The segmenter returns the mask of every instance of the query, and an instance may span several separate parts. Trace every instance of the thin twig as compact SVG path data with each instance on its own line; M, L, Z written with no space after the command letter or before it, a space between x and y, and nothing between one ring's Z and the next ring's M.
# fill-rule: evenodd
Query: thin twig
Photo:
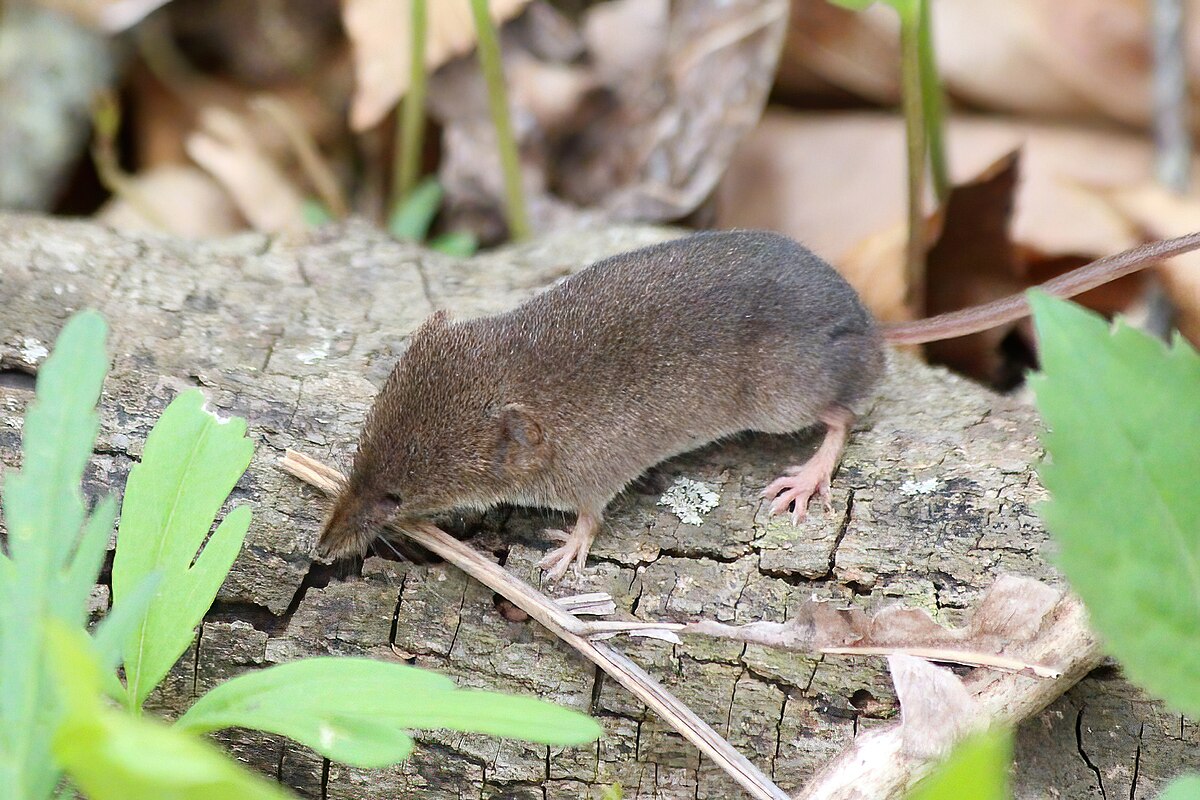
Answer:
M117 152L116 141L121 121L121 109L116 95L111 91L103 91L94 98L92 112L94 133L90 152L97 175L102 185L112 194L125 202L152 226L163 231L170 231L171 227L148 198L133 177L121 168Z
M284 135L299 160L301 168L312 184L314 189L335 218L342 219L348 215L348 206L333 169L321 154L311 135L288 105L272 95L259 95L250 102L252 107L269 118Z
M407 527L394 529L462 570L511 602L599 667L667 721L672 727L720 766L752 796L760 800L788 800L786 793L676 697L622 653L606 643L589 641L590 624L581 622L535 588L514 577L501 567L429 523L420 523ZM283 470L327 493L336 492L344 483L344 477L334 469L289 449L279 465Z
M903 654L934 661L972 667L983 667L1011 673L1023 673L1042 678L1061 678L1061 670L1046 665L992 653L957 650L951 648L923 647L847 646L845 647L823 647L818 651L825 654L860 656L873 656Z

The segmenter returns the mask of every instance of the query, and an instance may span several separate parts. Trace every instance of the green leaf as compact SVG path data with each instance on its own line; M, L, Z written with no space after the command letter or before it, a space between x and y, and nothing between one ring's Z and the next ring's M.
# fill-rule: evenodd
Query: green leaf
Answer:
M1200 776L1186 775L1175 779L1162 794L1158 795L1158 800L1200 800Z
M22 470L6 473L2 498L10 557L0 569L0 607L5 617L0 629L0 785L14 797L46 797L53 791L59 773L50 756L50 736L60 711L55 695L42 671L45 650L40 619L57 615L72 621L81 620L95 576L82 569L63 572L68 557L79 543L79 556L88 557L90 540L78 541L85 510L80 485L99 428L95 409L108 364L104 345L107 328L99 314L87 310L72 317L62 329L53 352L39 367L35 398L24 415Z
M1011 759L1011 734L1001 731L991 731L972 737L958 745L947 760L932 774L920 782L908 796L908 800L1008 800L1011 796L1008 786L1008 778Z
M54 737L54 754L74 784L92 800L226 800L230 798L253 800L284 800L290 796L274 784L241 768L211 744L149 719L136 718L105 705L100 695L101 670L84 633L54 624L48 632L52 664L67 712Z
M130 473L125 492L113 570L114 604L119 604L152 572L161 572L163 581L147 611L126 641L123 653L130 706L138 708L187 647L240 549L251 519L248 507L231 510L197 556L218 511L251 460L253 445L245 436L246 422L237 418L222 422L203 409L204 395L194 389L178 396L167 408L146 441L142 460Z
M434 238L429 244L430 249L458 258L468 258L478 250L478 239L473 233L466 231L450 231Z
M1087 606L1093 624L1132 680L1190 716L1200 716L1200 498L1196 488L1200 455L1200 356L1180 339L1169 349L1157 340L1120 323L1113 332L1106 321L1071 304L1035 292L1031 296L1040 343L1043 373L1032 380L1039 408L1050 431L1042 437L1049 457L1039 473L1052 498L1040 511L1059 548L1058 563Z
M116 516L117 504L115 497L106 496L97 505L85 524L72 560L63 578L63 585L59 593L60 604L64 611L59 617L82 626L87 618L87 603L103 564Z
M388 229L394 238L418 241L424 241L439 210L443 195L442 187L435 179L429 178L417 185L410 194L395 207L388 221Z
M82 525L85 512L80 484L98 432L97 403L108 364L104 346L107 327L100 314L88 310L72 317L64 327L51 354L39 368L35 398L25 413L22 444L23 467L7 475L3 495L10 553L27 588L47 594L52 571L62 566Z
M97 626L93 635L94 647L102 667L106 672L114 671L121 662L122 649L137 628L154 598L161 583L162 575L158 573L152 573L143 579L133 591L125 594L119 603L114 603Z
M413 667L359 658L311 658L244 674L221 684L199 699L175 724L182 729L199 733L235 726L258 729L283 735L305 744L330 759L361 767L382 767L407 757L413 745L408 730L443 728L517 738L548 744L571 745L594 741L602 731L596 722L585 715L532 698L456 689L451 679Z

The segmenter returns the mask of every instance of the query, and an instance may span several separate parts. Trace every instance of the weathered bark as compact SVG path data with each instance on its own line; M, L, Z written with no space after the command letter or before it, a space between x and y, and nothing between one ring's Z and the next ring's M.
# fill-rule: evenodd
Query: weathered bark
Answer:
M86 488L91 496L120 486L157 414L182 386L201 385L220 411L246 417L259 449L233 498L256 509L248 541L198 639L153 699L169 715L225 677L263 664L314 654L412 655L412 662L453 676L461 684L537 694L597 714L607 734L596 747L564 751L477 736L430 734L404 766L373 772L324 765L308 750L277 738L239 732L224 737L239 755L306 795L336 798L578 797L619 781L627 797L739 797L735 785L622 691L531 622L507 622L489 592L444 565L420 566L368 558L360 578L341 580L309 558L325 501L272 465L287 446L344 467L370 399L414 326L437 307L464 317L505 308L598 256L666 238L669 230L638 228L566 234L459 262L397 243L360 224L323 229L304 239L247 236L214 244L125 235L87 224L0 215L0 461L17 463L20 412L32 393L21 371L36 364L71 311L87 306L100 308L111 323L114 363L102 403L102 431ZM814 514L799 528L766 517L756 492L782 467L806 456L815 438L749 436L673 460L614 503L586 574L553 591L608 590L623 607L649 619L783 620L791 605L814 593L872 607L899 599L955 621L1000 571L1059 581L1043 557L1049 542L1032 508L1044 495L1032 470L1039 454L1036 415L1028 407L897 355L884 386L856 429L834 486L835 512ZM690 639L681 647L634 640L622 646L785 787L797 786L857 731L897 711L882 659L808 658L720 641ZM1019 732L1016 777L1021 797L1147 796L1183 766L1200 767L1195 727L1148 700L1107 667L1091 676ZM546 542L538 532L555 518L526 510L501 510L458 522L474 543L532 582ZM685 524L657 502L661 489L679 475L705 482L720 494L720 504L697 526Z

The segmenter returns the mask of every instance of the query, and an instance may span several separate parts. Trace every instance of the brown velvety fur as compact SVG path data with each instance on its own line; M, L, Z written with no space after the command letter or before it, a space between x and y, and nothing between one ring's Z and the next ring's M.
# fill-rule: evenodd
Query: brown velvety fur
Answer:
M363 429L352 474L321 537L321 550L331 557L363 553L388 517L415 518L458 507L486 508L503 502L599 514L613 497L648 468L662 460L741 431L790 432L807 428L832 407L850 407L866 396L883 372L882 338L874 322L849 285L825 262L785 236L763 232L716 232L699 234L602 260L506 314L454 323L438 312L419 328L381 391Z

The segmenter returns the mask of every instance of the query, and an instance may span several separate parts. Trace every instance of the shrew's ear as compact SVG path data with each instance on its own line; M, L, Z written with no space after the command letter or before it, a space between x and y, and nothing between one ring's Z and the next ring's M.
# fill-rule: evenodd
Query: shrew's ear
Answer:
M496 415L498 431L498 442L495 462L497 466L511 470L526 471L536 469L545 465L549 460L550 447L543 428L537 416L527 407L519 403L509 403L500 408Z
M449 323L449 316L446 310L442 309L436 311L424 320L418 327L414 333L414 336L423 333L427 333L431 331L448 327Z

